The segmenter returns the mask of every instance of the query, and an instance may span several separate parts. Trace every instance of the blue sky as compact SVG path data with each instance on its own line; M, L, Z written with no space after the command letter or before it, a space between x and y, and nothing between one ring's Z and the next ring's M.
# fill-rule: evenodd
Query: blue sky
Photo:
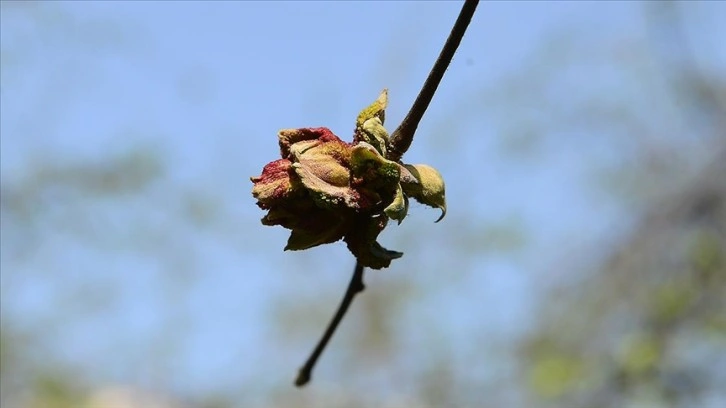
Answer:
M17 261L2 260L3 316L29 330L45 321L57 322L45 347L57 358L84 368L102 382L132 383L187 392L234 389L238 383L285 387L317 337L317 330L285 339L269 320L283 302L330 300L319 318L321 331L347 282L352 260L341 243L298 253L282 252L287 232L258 224L262 214L251 197L249 179L278 154L276 133L280 128L326 126L345 139L351 138L354 117L385 88L389 88L388 126L395 126L411 104L460 9L459 2L41 2L36 23L24 13L2 12L2 184L12 186L40 162L101 161L139 145L160 153L166 173L140 197L79 203L96 235L91 245L54 223L44 232L33 255ZM403 360L414 361L427 342L416 343L418 321L425 315L451 348L476 349L469 341L475 328L503 342L530 326L536 296L553 264L617 233L632 213L596 188L588 176L592 164L608 166L625 145L616 136L582 132L588 128L547 129L548 134L514 140L511 121L521 113L494 98L523 93L507 82L528 65L558 72L564 88L533 90L532 100L567 105L578 98L600 92L616 101L631 98L628 90L613 89L629 82L603 64L603 51L644 36L641 2L485 2L480 7L405 160L435 165L446 178L449 213L443 222L433 225L438 213L418 205L404 224L383 233L382 244L407 254L384 272L369 275L369 289L413 278L421 291L403 315L413 349ZM462 229L481 225L519 226L527 240L522 248L498 251L476 241L461 249ZM224 216L205 227L181 225L176 217L183 192L211 200ZM81 293L94 293L105 306L85 318L62 325L71 313L58 305ZM315 381L341 382L335 362L346 358L341 348L350 334L338 337L323 359ZM710 53L705 67L724 66L726 59L712 42L716 35L693 34ZM3 253L10 254L22 234L10 233L3 219ZM689 15L713 30L718 29L703 4ZM129 243L122 237L130 226L141 226L147 240ZM570 56L557 45L568 44L578 50L581 61L569 66ZM50 194L48 208L69 211ZM156 252L156 244L175 255L172 261ZM355 312L341 330L355 331ZM534 116L553 107L530 106ZM476 306L482 314L464 313ZM131 248L119 250L116 241Z

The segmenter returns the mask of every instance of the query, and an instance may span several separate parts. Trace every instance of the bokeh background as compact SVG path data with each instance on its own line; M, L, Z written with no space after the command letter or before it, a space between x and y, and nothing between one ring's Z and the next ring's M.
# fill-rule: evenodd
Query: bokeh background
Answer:
M726 138L726 2L482 2L405 159L438 167L447 181L448 216L438 225L436 211L417 204L401 226L390 225L380 238L383 245L406 253L388 269L366 273L367 290L357 298L305 389L294 389L292 381L339 302L355 263L342 242L301 252L283 252L287 230L261 226L249 179L278 155L276 132L281 128L327 126L345 139L351 138L355 116L386 86L390 92L387 127L394 128L410 106L459 11L459 2L1 2L1 269L0 406L12 408L453 407L726 407Z

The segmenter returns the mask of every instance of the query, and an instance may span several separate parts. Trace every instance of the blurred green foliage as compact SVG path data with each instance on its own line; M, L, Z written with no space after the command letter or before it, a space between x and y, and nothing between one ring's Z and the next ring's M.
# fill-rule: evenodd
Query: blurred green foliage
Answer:
M451 106L453 123L442 124L448 136L486 105L496 109L503 128L502 152L532 160L543 139L572 124L590 129L612 126L634 151L632 160L614 169L593 168L594 179L606 180L605 189L639 211L641 221L630 234L623 234L612 247L596 245L591 250L599 261L595 265L573 266L569 258L551 266L552 271L571 270L557 279L544 276L532 327L515 341L487 350L491 335L487 327L477 328L480 337L463 346L451 344L425 317L437 309L435 303L412 319L404 305L424 296L422 289L411 284L411 276L375 275L377 289L368 289L348 319L357 321L356 333L340 333L338 348L348 350L329 364L347 367L367 387L392 387L388 383L367 377L379 367L388 373L383 379L414 378L416 383L394 382L389 407L435 406L618 407L634 406L699 407L711 396L723 398L724 369L715 356L726 355L726 195L724 157L717 156L712 163L682 147L682 139L670 146L647 133L674 119L661 111L635 112L627 97L611 102L597 92L580 95L587 100L562 105L551 103L544 88L557 84L557 71L586 60L593 50L578 49L572 33L555 33L532 62L488 94L474 88L459 101L463 106ZM42 158L33 170L1 186L3 236L12 228L31 237L64 227L100 248L105 242L84 216L92 203L142 197L142 208L161 208L169 213L171 221L155 230L144 216L127 222L132 231L110 246L192 257L192 251L167 232L179 222L207 228L214 225L222 235L236 230L215 197L199 191L159 188L167 169L154 149L140 149L93 162L61 163ZM59 363L35 345L38 338L53 332L53 323L39 322L43 329L33 333L10 323L4 314L0 336L0 403L5 408L136 408L140 406L220 408L248 405L240 395L204 395L189 403L176 400L170 390L154 390L151 396L134 389L124 390L94 383L87 372ZM450 260L432 261L426 258L406 260L412 271L429 268L442 275L429 286L443 292L448 282L467 279L460 264L481 262L482 254L515 254L531 242L525 225L516 219L483 222L471 213L450 217L461 233L452 240ZM339 294L337 288L319 289L315 298L282 303L269 314L277 319L278 337L315 336ZM269 388L262 406L360 407L379 405L372 396L322 387L303 394L291 389ZM716 99L704 96L703 83L712 83L714 92L721 92L722 78L703 77L675 74L687 80L675 86L664 81L652 93L670 95L662 99L723 112ZM66 27L73 22L52 3L2 2L3 14L19 8L46 36L59 30L42 31L42 27ZM624 55L648 56L649 48L638 43L629 50L603 51L602 60L618 62L618 68L638 81L655 75ZM113 300L112 293L96 293L96 298L82 291L67 296L84 301L67 315L88 313ZM700 137L713 153L726 148L721 128L694 128L694 138ZM22 65L22 47L7 48L2 44L3 82L13 77L7 65ZM423 342L431 353L410 364L399 360L408 342ZM439 146L441 154L463 152L466 141L444 137L426 143ZM118 33L114 29L106 36L80 35L71 39L78 43L118 40ZM409 340L401 337L407 326L426 327L429 338ZM169 261L177 280L184 280L188 257ZM25 250L12 253L33 254L35 240L18 240L9 244ZM62 205L41 199L52 190L71 198ZM501 377L478 377L477 367L493 365ZM176 338L173 333L160 342L158 353L168 352ZM698 171L686 172L684 163L698 163ZM555 136L561 144L572 143L566 136ZM163 206L170 202L181 203L172 210ZM661 70L675 69L669 64L658 64ZM479 310L469 310L474 323ZM100 22L89 30L106 27ZM485 298L478 306L488 308ZM150 189L159 195L148 197Z

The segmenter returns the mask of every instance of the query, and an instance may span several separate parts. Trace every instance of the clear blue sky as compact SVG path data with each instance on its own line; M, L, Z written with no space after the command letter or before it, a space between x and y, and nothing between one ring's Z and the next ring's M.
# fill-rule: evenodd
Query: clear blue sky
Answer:
M331 299L321 318L321 331L346 283L353 262L341 242L302 253L282 253L287 232L258 224L262 213L253 203L249 179L278 154L276 131L285 127L327 126L346 140L351 136L355 114L389 87L388 126L396 125L415 96L460 9L457 2L44 2L41 29L20 13L2 12L2 184L11 185L39 160L102 160L139 144L161 151L168 174L161 189L148 191L160 208L146 208L143 200L130 200L128 206L105 202L93 206L88 216L102 232L109 221L117 233L128 222L144 222L180 255L178 267L194 284L171 283L169 264L139 244L133 251L113 251L113 239L90 246L56 227L40 240L36 255L17 264L5 259L11 247L3 243L3 314L28 327L66 316L55 310L69 286L86 284L93 293L120 293L106 307L79 322L59 326L45 346L60 358L89 369L105 380L190 390L230 390L240 383L286 386L318 335L306 332L287 341L268 323L281 298L309 301L317 296ZM421 206L413 207L411 219L383 233L382 245L406 252L390 269L368 277L370 290L387 283L388 274L421 280L426 292L407 311L408 319L430 319L430 330L441 331L452 346L466 348L471 328L485 327L501 340L521 332L534 317L533 300L551 264L573 252L618 230L623 208L587 186L589 164L609 161L617 144L585 134L541 138L524 158L507 153L506 116L518 113L500 108L487 91L508 92L497 86L544 53L552 34L559 33L581 47L602 47L644 36L640 2L486 2L481 5L405 160L437 166L447 181L449 212L443 223L432 224L438 213ZM182 226L168 231L184 237L164 238L163 227L178 203L165 201L165 191L203 191L223 206L225 217L212 232ZM466 225L519 225L528 239L523 249L515 251L468 250L465 263L449 262L466 250L453 248ZM612 71L565 65L563 82L572 87L553 90L549 101L566 100L619 79ZM328 362L344 355L330 349L314 381L342 381ZM464 276L437 292L441 274ZM712 53L711 65L724 66L724 53ZM144 364L153 355L163 362L152 368ZM460 274L446 270L446 265L466 269ZM355 330L354 314L343 330ZM426 261L440 267L420 268ZM43 275L22 272L44 269ZM482 314L464 313L474 307ZM3 242L8 235L3 219Z

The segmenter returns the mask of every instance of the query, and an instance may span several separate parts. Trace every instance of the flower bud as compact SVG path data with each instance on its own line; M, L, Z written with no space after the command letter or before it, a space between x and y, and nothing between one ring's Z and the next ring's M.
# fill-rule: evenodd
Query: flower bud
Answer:
M250 178L253 183L252 194L260 208L269 211L262 219L263 225L279 225L292 231L284 250L301 250L343 239L352 253L363 266L379 269L390 265L391 260L401 257L402 253L385 249L375 240L391 218L400 224L407 215L410 197L430 206L442 209L442 219L445 214L444 182L437 170L425 165L406 165L386 159L386 150L389 134L383 126L388 91L384 90L376 101L357 116L353 144L346 143L326 128L283 129L278 134L281 158L265 165L260 176Z

